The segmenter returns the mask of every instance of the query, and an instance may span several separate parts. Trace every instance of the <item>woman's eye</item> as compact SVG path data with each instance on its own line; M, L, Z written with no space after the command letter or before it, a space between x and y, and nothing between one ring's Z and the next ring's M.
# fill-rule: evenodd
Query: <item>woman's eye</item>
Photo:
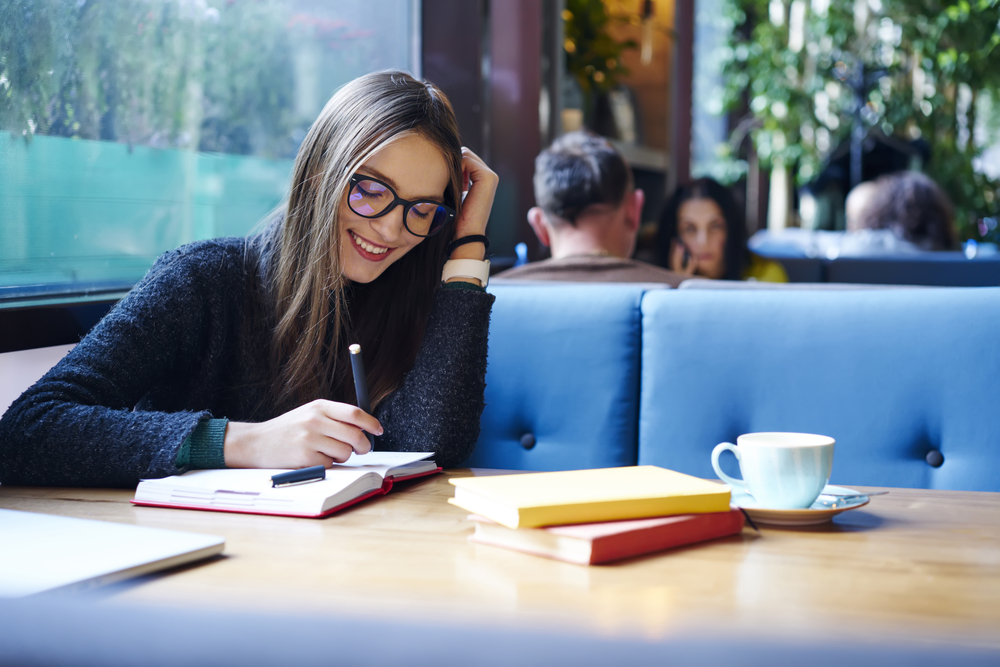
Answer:
M416 204L411 207L411 212L418 216L419 218L424 219L429 218L438 206L435 204L420 203L422 204Z
M366 182L362 181L357 187L361 194L368 199L379 199L387 195L387 190L384 186L371 182Z

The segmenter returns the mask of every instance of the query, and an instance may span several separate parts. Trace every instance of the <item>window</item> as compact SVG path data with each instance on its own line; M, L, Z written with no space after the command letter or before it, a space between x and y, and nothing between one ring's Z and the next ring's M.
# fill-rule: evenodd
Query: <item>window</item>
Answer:
M295 152L313 120L336 87L366 72L395 67L418 74L419 3L410 0L66 0L13 0L0 4L0 307L50 300L87 300L120 294L141 277L158 254L192 240L248 233L279 204L285 193Z

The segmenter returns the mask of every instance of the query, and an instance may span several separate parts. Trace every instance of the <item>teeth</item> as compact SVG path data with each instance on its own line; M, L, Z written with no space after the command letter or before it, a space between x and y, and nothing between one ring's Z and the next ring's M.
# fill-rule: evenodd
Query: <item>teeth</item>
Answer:
M368 243L352 232L349 232L357 244L366 251L373 254L384 254L389 248L379 248Z

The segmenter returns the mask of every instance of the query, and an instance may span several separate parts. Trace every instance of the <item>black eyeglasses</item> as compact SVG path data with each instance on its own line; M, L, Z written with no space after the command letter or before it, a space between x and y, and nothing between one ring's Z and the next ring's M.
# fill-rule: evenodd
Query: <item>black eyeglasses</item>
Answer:
M351 189L349 193L348 204L352 211L365 218L377 218L387 214L398 205L403 205L403 219L405 228L412 234L419 237L431 236L442 229L444 225L455 217L456 213L453 209L438 202L427 200L408 201L403 199L386 183L373 177L356 174L350 178Z

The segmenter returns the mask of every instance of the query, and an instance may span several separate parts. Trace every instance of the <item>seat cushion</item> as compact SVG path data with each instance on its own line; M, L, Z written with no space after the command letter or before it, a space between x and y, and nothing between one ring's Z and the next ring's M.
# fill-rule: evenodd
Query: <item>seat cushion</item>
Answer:
M484 410L479 441L466 466L529 470L557 470L632 465L636 464L639 376L641 286L600 284L491 285L496 298L490 323L489 352Z
M833 291L679 291L647 294L643 301L642 385L639 428L639 463L659 465L704 477L715 477L709 458L714 446L748 432L793 431L827 434L836 439L832 483L1000 491L1000 424L995 413L1000 390L1000 345L996 334L1000 321L1000 288ZM935 468L926 461L933 449L943 454L943 464Z

